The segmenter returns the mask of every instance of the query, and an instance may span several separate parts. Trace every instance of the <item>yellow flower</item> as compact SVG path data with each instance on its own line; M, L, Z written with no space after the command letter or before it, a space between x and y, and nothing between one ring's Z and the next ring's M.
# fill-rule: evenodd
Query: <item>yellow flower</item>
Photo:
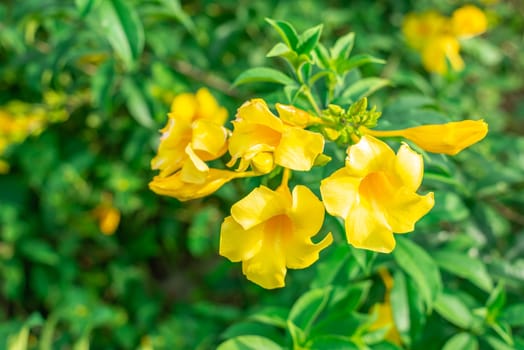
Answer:
M231 215L224 220L221 229L219 253L234 262L242 261L242 270L248 279L264 288L269 289L284 287L287 268L297 269L306 268L318 260L320 251L332 243L333 238L330 233L316 244L311 241L311 237L317 234L323 224L324 216L324 207L318 199L307 187L300 185L296 186L291 194L286 179L276 192L262 185L231 207Z
M382 278L386 288L384 302L374 304L370 310L370 314L376 315L376 320L370 325L369 330L377 330L387 328L387 332L385 336L385 339L399 346L402 344L399 332L394 321L393 312L390 299L390 295L393 284L393 278L386 269L381 269L379 272Z
M119 210L110 204L105 203L100 205L94 209L93 213L98 220L100 230L103 234L107 235L111 235L115 232L119 225L121 216Z
M403 144L396 155L386 143L365 134L357 144L349 147L347 152L346 165L321 182L320 190L326 209L330 214L344 218L347 238L348 242L356 247L387 253L392 251L396 245L393 233L405 233L413 231L415 223L434 206L433 192L423 196L415 194L421 183L423 174L423 164L422 157L410 149L408 145Z
M460 45L457 39L450 35L442 35L429 40L422 50L422 62L424 67L427 71L437 73L442 75L447 73L448 69L448 61L453 71L461 71L464 67L464 63L459 53Z
M247 177L252 175L252 173L246 172L237 172L210 168L205 172L196 174L201 174L203 178L185 180L182 170L176 173L166 177L159 176L155 176L149 184L150 189L157 194L164 195L176 198L181 201L186 201L207 196L218 190L221 186L235 178Z
M465 120L463 121L419 126L400 130L390 130L386 131L376 130L363 130L363 132L373 136L382 137L400 136L410 140L426 151L451 155L455 155L464 149L478 142L484 138L488 131L488 125L482 120Z
M217 102L207 89L201 87L195 95L189 93L178 95L173 101L166 126L161 130L162 134L158 152L151 162L152 169L159 169L161 177L168 176L186 166L185 172L189 176L197 176L189 172L195 168L204 173L207 169L207 165L203 162L216 159L225 153L227 149L227 131L223 125L228 116L225 108L219 106Z
M251 165L255 171L262 174L270 172L276 164L290 169L306 171L311 169L317 156L323 152L324 140L321 134L305 130L300 127L287 125L270 111L266 103L261 99L254 99L243 104L238 110L237 116L234 122L234 130L229 140L229 151L232 157L227 166L232 166L240 159L238 170L243 172ZM291 120L303 120L303 114L299 117L293 116L289 109L280 105L278 110L283 111L288 121L295 123Z
M487 20L486 16L483 11L475 6L471 5L466 5L454 11L451 18L451 23L453 30L454 35L462 38L466 38L474 36L481 34L485 32L487 28Z
M429 11L419 14L411 13L406 16L402 24L402 30L408 44L415 49L420 50L423 48L430 39L441 35L447 31L448 21L445 17L434 11Z

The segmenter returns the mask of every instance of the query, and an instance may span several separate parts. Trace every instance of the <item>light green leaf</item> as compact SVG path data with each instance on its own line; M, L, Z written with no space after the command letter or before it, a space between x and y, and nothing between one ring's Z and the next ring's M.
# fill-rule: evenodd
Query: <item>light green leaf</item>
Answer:
M407 238L401 237L397 237L397 245L393 253L393 255L398 265L413 279L417 285L428 309L431 309L434 301L436 300L442 289L442 283L439 269L434 261L426 251Z
M233 84L235 86L236 86L248 83L261 82L268 82L281 84L286 85L294 85L295 81L291 78L283 73L277 70L270 68L260 67L249 69L240 74Z
M161 0L164 6L169 12L172 16L176 18L190 33L195 33L195 26L191 18L183 9L180 3L180 0Z
M336 65L336 69L338 73L342 74L353 69L369 63L385 64L386 61L367 54L363 54L354 56L349 59L338 60Z
M288 46L283 43L277 43L266 55L266 57L275 57L286 56L293 52Z
M454 274L470 281L482 289L489 292L493 289L493 281L488 273L485 265L479 260L468 256L460 252L449 250L436 251L433 256L438 265L442 268Z
M218 346L217 350L257 350L261 349L274 350L280 350L283 348L268 338L260 336L254 335L243 335L228 340L224 342Z
M319 42L315 48L314 51L316 57L318 62L317 62L320 67L326 69L330 67L331 63L331 59L329 55L328 51L325 46L321 43Z
M494 323L498 317L500 313L506 302L506 295L504 287L504 282L500 282L490 295L486 304L487 310L488 310L487 317L487 323Z
M305 31L305 32L301 34L299 38L299 42L296 50L298 54L307 54L316 47L321 35L323 25L319 25Z
M138 87L136 83L130 78L126 78L122 84L122 92L126 99L126 104L131 115L138 123L147 128L154 129L156 128L156 124L153 120L149 107L142 91Z
M263 309L251 315L250 315L248 319L262 323L278 327L285 328L287 323L286 322L287 316L289 312L288 308L280 307L267 307Z
M441 293L438 297L435 303L435 310L445 319L451 323L459 327L464 329L468 329L472 326L474 321L474 317L471 311L463 302L458 296L448 293Z
M359 350L359 347L352 342L348 337L344 337L331 335L327 335L314 338L312 341L307 343L307 349L324 350L331 350L335 349L340 350Z
M297 32L291 24L287 22L278 20L273 20L267 17L266 20L279 34L288 47L292 49L292 50L296 50L298 42L299 41Z
M382 78L371 77L369 78L364 78L359 80L346 89L339 98L337 98L335 103L343 105L352 103L370 95L380 89L386 86L390 85L390 81Z
M113 49L122 60L126 69L130 70L135 67L138 59L142 52L144 45L144 30L142 24L134 7L124 0L106 0L101 2L99 9L99 13L100 17L99 22L105 34Z
M511 326L516 327L520 327L524 326L524 302L519 304L509 305L507 308L503 309L500 315L500 318Z
M288 318L288 326L292 331L295 327L301 330L306 337L311 326L328 302L331 289L330 287L319 289L313 289L302 295L293 306L290 311ZM300 339L295 339L295 344L299 343L300 345L305 339L298 338Z
M355 33L351 32L343 36L338 39L331 50L331 57L336 60L337 59L347 59L350 55L351 52L354 45L355 37Z
M478 345L479 347L478 340L474 336L468 333L462 332L457 334L456 334L449 339L443 346L442 350L478 350Z

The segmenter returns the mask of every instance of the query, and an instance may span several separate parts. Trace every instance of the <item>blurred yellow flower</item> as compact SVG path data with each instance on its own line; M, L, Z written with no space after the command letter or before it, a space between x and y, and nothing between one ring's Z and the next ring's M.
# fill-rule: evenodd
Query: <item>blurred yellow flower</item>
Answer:
M190 177L200 175L193 173L195 168L204 173L207 169L206 161L216 159L227 151L227 140L228 132L223 126L227 118L227 110L219 105L206 88L200 88L195 95L187 93L176 96L172 104L167 125L161 130L162 134L157 154L151 161L151 168L160 170L159 176L163 177L168 176L183 168L186 175Z
M385 339L397 345L401 346L402 344L401 337L394 321L393 312L390 297L391 290L393 286L393 278L386 269L378 270L386 287L384 302L374 304L371 308L369 313L376 316L376 320L370 325L369 330L372 331L387 328L387 332L385 336Z
M321 134L305 130L300 127L288 125L272 113L263 99L254 99L243 104L239 109L234 123L234 130L229 140L229 151L232 157L227 166L234 166L239 159L238 171L244 171L251 165L255 171L262 174L270 172L276 164L293 170L307 171L311 169L317 156L323 152L324 140ZM290 123L303 125L308 123L307 118L302 111L293 110L287 106L280 105L276 108L283 113L285 120Z
M402 24L402 31L408 44L415 49L420 50L427 44L427 42L437 36L439 36L447 30L449 24L447 18L435 11L429 11L419 14L411 13L406 16Z
M466 148L480 141L487 135L488 129L488 125L482 120L465 120L463 121L441 124L424 125L400 130L390 130L386 131L376 130L365 130L362 132L379 137L393 137L398 136L403 137L413 142L423 149L430 152L454 155Z
M458 9L453 12L451 19L451 23L453 30L454 35L461 38L466 38L482 34L487 30L487 18L483 11L477 7L472 5L465 5Z
M93 214L98 220L99 228L102 233L106 235L111 235L115 232L119 225L121 216L120 211L112 205L108 203L101 203L98 207L94 209Z
M433 192L421 197L416 192L421 183L423 175L423 161L421 156L410 149L408 145L403 144L396 155L387 144L371 136L364 135L357 144L350 146L347 152L346 165L321 182L320 190L324 204L329 214L344 218L347 238L348 242L355 247L386 253L391 252L395 246L395 241L393 233L405 233L413 231L415 223L433 207L434 203Z
M454 71L461 71L464 67L464 63L459 53L460 49L460 45L458 41L455 37L448 35L442 35L429 40L422 50L422 62L424 67L427 71L442 74L446 74L448 70L448 63Z
M231 208L231 216L225 218L221 228L219 253L234 262L242 261L243 272L249 280L267 289L279 288L285 286L285 276L288 268L297 269L306 268L318 260L320 251L332 243L333 237L330 232L318 243L313 243L310 238L317 234L322 226L324 218L324 208L321 202L307 187L300 185L296 186L291 193L287 185L287 179L284 179L282 185L275 191L263 186L257 188Z
M182 170L176 173L166 177L159 176L155 176L149 184L149 188L155 193L176 198L181 201L185 201L198 198L204 197L213 193L226 183L233 179L254 175L249 172L237 172L210 168L204 172L196 172L199 177L185 179Z

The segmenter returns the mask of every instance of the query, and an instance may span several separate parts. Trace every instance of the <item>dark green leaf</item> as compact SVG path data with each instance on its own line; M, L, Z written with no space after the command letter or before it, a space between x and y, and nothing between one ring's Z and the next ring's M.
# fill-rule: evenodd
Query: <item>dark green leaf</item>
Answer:
M342 74L353 69L369 63L385 64L386 61L367 54L362 54L354 56L349 59L337 60L336 69L339 74Z
M449 250L442 250L434 253L433 257L440 267L456 275L469 280L480 288L488 292L493 289L493 281L488 273L485 265L479 260L468 256L460 252Z
M370 95L376 91L386 86L390 85L390 81L386 79L373 77L371 78L364 78L359 80L344 91L340 97L335 100L335 103L343 105L353 103L364 97L366 97Z
M136 65L137 61L141 54L144 46L144 30L142 24L134 7L129 4L129 2L122 0L106 0L101 2L99 9L101 18L99 23L104 31L104 33L114 50L122 60L127 69L133 69Z
M407 238L401 237L397 237L397 245L393 253L393 255L397 263L416 283L428 309L432 308L433 303L437 298L442 289L442 283L440 273L436 264L426 251Z
M511 326L518 327L524 326L524 303L510 305L503 309L500 315L500 319L506 322Z
M287 46L293 50L297 49L298 40L298 35L295 29L290 23L283 21L266 18L266 21L278 32L282 39L286 44Z
M283 73L277 70L270 68L260 67L249 69L240 74L233 84L235 86L248 83L261 82L267 82L276 83L284 85L294 85L295 81L291 78Z
M324 309L329 299L331 288L327 287L328 288L317 289L311 290L301 296L293 306L290 311L288 319L288 325L290 324L294 327L300 329L306 336L309 331L309 329L322 310ZM306 339L295 339L295 342L301 343Z
M316 47L321 35L323 25L319 25L305 31L305 32L300 35L299 42L296 50L299 55L303 54L307 54Z
M357 350L360 348L356 344L351 341L348 337L335 336L329 335L318 337L315 338L307 344L307 349L330 350L336 349L339 350Z
M353 47L355 39L355 33L351 32L339 38L338 38L331 50L331 58L336 60L341 59L345 60L349 57Z

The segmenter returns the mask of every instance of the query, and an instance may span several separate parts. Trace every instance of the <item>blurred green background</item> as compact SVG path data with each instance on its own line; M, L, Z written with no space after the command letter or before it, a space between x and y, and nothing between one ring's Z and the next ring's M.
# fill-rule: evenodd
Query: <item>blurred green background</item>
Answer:
M2 0L0 10L0 349L213 349L226 340L222 349L524 349L524 4L520 1L472 1L488 15L489 31L461 45L466 70L445 77L424 72L418 54L408 48L401 34L402 19L408 12L435 10L447 15L466 2L454 0L442 1L297 1L57 0ZM344 242L343 230L335 219L327 219L325 227L333 232L338 242L323 252L320 260L307 270L289 271L285 288L269 292L244 279L240 267L217 255L220 225L233 203L255 185L252 179L226 186L211 197L183 203L153 194L146 186L155 173L149 169L173 96L207 87L233 117L236 109L247 99L257 97L287 103L276 84L230 85L243 70L259 66L286 69L281 61L264 57L279 38L264 18L284 19L301 30L323 23L322 41L330 45L340 36L352 31L356 33L355 54L367 53L386 60L385 65L371 64L353 72L355 78L379 75L393 83L370 96L370 104L383 111L382 126L401 126L465 119L485 119L491 127L487 139L455 157L425 154L426 171L424 189L435 191L436 205L390 256L350 248ZM395 322L404 342L399 346L384 340L384 332L373 330L371 307L384 299L384 286L377 271L387 267L396 282L391 294ZM297 178L318 190L318 182L330 169L321 169ZM122 215L115 233L100 226L103 216L112 210L113 217Z

